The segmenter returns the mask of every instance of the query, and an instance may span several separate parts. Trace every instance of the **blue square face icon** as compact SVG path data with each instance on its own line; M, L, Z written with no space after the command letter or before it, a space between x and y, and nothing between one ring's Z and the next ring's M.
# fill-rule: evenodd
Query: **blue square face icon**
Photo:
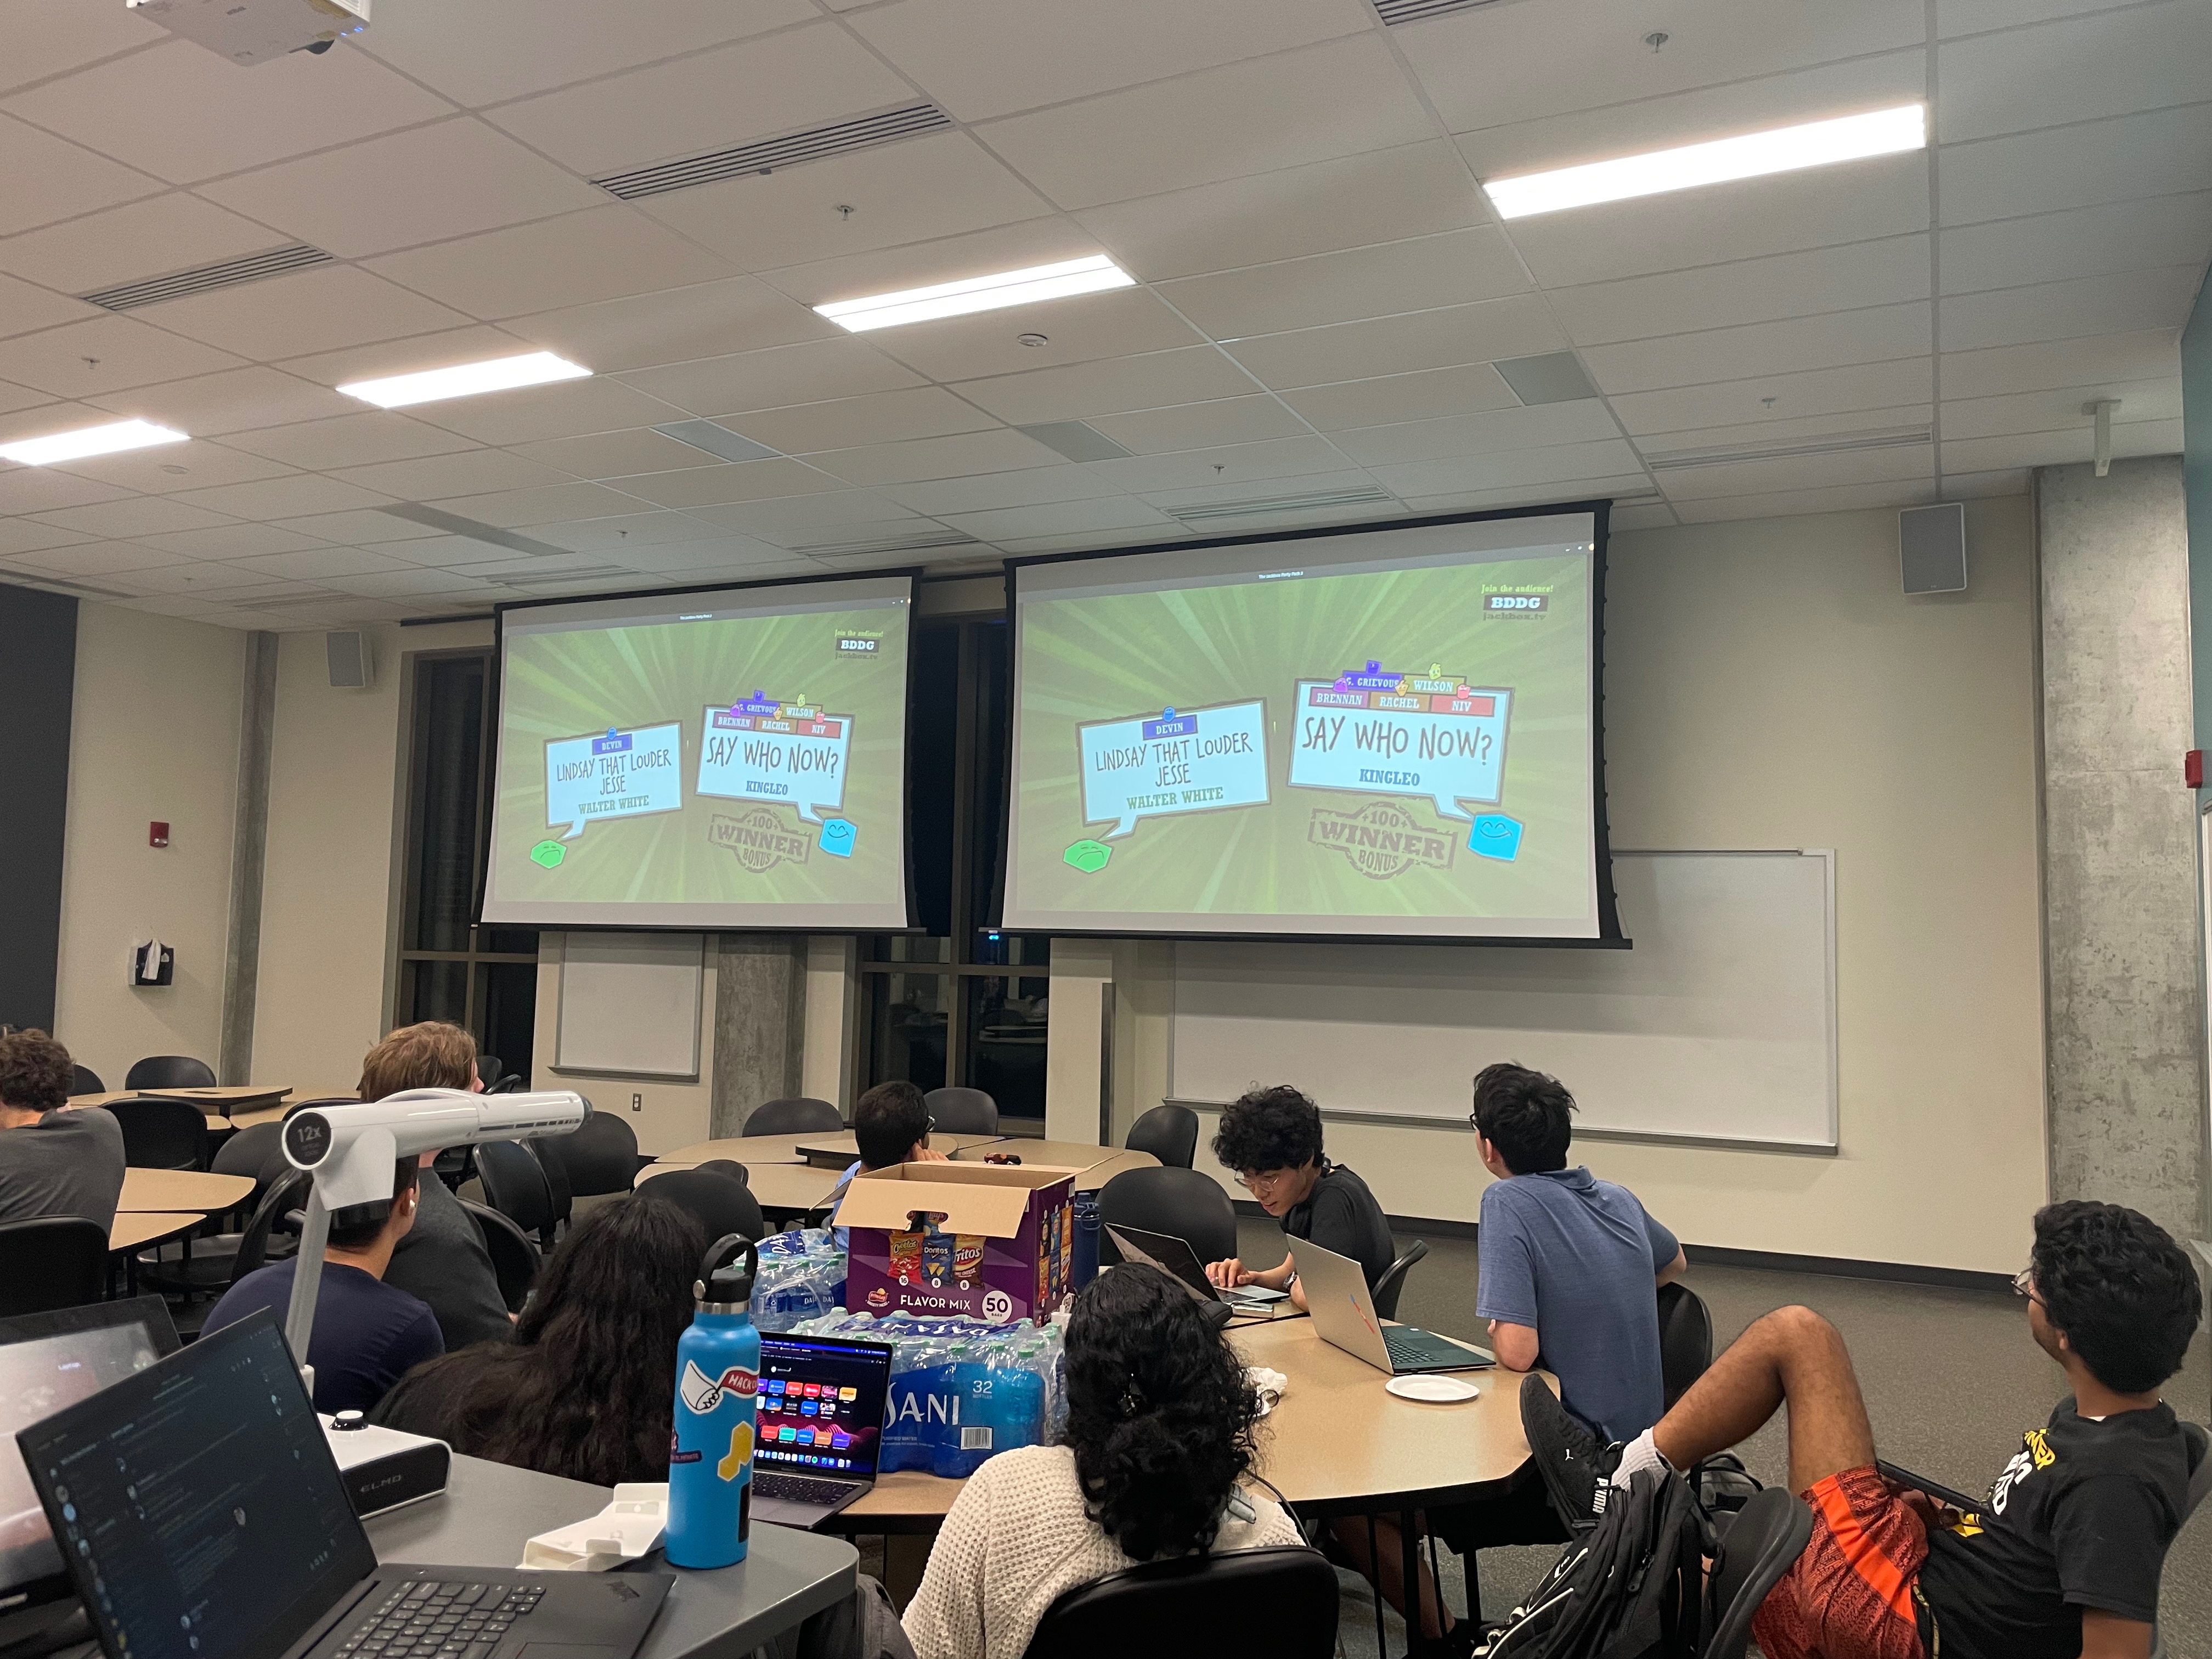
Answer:
M1470 850L1480 855L1504 861L1516 859L1524 826L1518 821L1501 814L1484 814L1474 818L1468 844Z
M822 851L833 856L851 857L857 836L857 827L850 821L839 818L830 818L823 821L817 844Z

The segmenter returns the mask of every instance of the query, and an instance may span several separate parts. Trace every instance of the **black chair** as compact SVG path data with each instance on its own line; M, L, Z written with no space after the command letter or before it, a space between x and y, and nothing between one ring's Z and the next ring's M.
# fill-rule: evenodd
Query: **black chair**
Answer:
M497 1055L480 1053L475 1064L477 1076L487 1091L507 1074L503 1060Z
M1237 1255L1236 1213L1225 1192L1212 1177L1188 1170L1163 1167L1127 1170L1109 1180L1098 1194L1101 1265L1118 1263L1121 1257L1103 1230L1110 1225L1121 1224L1184 1239L1202 1264Z
M573 1215L573 1188L565 1155L567 1136L535 1137L524 1144L538 1160L544 1173L553 1205L556 1231L568 1225Z
M1658 1317L1664 1404L1669 1410L1711 1364L1712 1357L1712 1325L1709 1309L1694 1291L1678 1281L1660 1287L1657 1292Z
M1193 1167L1200 1124L1197 1114L1188 1107L1164 1103L1144 1113L1132 1126L1124 1142L1127 1149L1148 1152L1158 1158L1162 1165L1188 1170Z
M835 1104L813 1097L798 1097L770 1100L756 1108L746 1119L740 1132L746 1136L823 1133L835 1134L846 1127Z
M729 1159L713 1159L694 1166L696 1171L718 1173L736 1180L741 1185L749 1187L749 1170L741 1163Z
M634 1130L619 1115L594 1110L573 1133L541 1141L540 1146L557 1146L559 1158L566 1169L571 1193L577 1198L629 1191L641 1162Z
M1415 1240L1390 1266L1376 1281L1370 1292L1378 1316L1384 1319L1395 1319L1404 1280L1410 1268L1430 1254L1425 1241Z
M475 1222L492 1261L503 1304L510 1313L519 1313L526 1301L542 1263L538 1248L520 1227L500 1212L463 1199L461 1204Z
M207 1169L207 1121L200 1104L190 1100L154 1096L114 1101L106 1108L121 1126L126 1165L136 1168L198 1170Z
M695 1169L659 1176L643 1185L639 1191L684 1209L697 1220L709 1242L734 1232L757 1242L769 1232L758 1202L747 1187L721 1172Z
M475 1147L477 1176L489 1204L550 1249L557 1218L553 1196L544 1164L521 1143L512 1139L480 1142Z
M520 1073L509 1073L493 1084L488 1085L483 1091L488 1094L501 1094L524 1091L526 1080Z
M73 1079L70 1091L72 1095L106 1092L106 1085L97 1073L81 1064L73 1066Z
M109 1245L106 1233L94 1221L80 1217L52 1217L0 1223L0 1318L45 1312L100 1301L105 1289Z
M175 1272L179 1264L166 1264L158 1276L142 1257L139 1271L142 1280L169 1288L185 1288L179 1278L192 1280L190 1288L223 1291L270 1261L276 1231L295 1229L289 1218L305 1207L312 1178L311 1173L286 1166L283 1176L271 1183L259 1196L245 1226L227 1253L212 1261L202 1257L182 1264L182 1276ZM187 1302L181 1310L172 1306L172 1315L180 1333L196 1337L220 1298L218 1295L199 1303ZM210 1269L201 1283L203 1267Z
M131 1066L124 1082L125 1089L136 1091L215 1087L218 1082L215 1073L204 1061L185 1055L158 1055L143 1058Z
M930 1091L924 1098L935 1128L951 1133L996 1135L1000 1132L998 1107L992 1097L981 1090L964 1087L948 1087Z
M282 1121L288 1121L298 1113L309 1109L360 1103L358 1096L312 1097L291 1103L286 1105Z
M1025 1659L1121 1659L1137 1652L1152 1659L1212 1659L1235 1652L1266 1653L1272 1659L1331 1659L1336 1645L1339 1601L1336 1572L1319 1551L1291 1545L1151 1562L1122 1571L1067 1592L1047 1608L1025 1651Z
M1767 1487L1753 1496L1722 1535L1707 1581L1708 1617L1712 1633L1704 1651L1706 1659L1742 1659L1750 1637L1753 1617L1762 1601L1810 1541L1813 1524L1812 1510L1802 1500L1781 1487Z
M191 1250L182 1261L161 1261L157 1249L153 1255L138 1258L142 1282L158 1290L182 1292L221 1291L238 1277L236 1260L244 1245L244 1233L225 1235L210 1225L208 1235L193 1239ZM260 1123L234 1133L216 1149L211 1167L216 1174L244 1176L253 1179L256 1187L228 1213L252 1213L272 1185L293 1170L282 1152L280 1123ZM265 1235L260 1249L265 1253Z

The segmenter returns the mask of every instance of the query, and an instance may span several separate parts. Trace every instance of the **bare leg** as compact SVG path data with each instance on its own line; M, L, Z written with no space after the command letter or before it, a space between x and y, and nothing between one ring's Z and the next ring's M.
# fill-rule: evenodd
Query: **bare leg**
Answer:
M1363 1574L1377 1585L1382 1596L1403 1615L1407 1608L1404 1584L1402 1535L1395 1516L1373 1516L1375 1550L1380 1553L1380 1564L1370 1559L1368 1516L1351 1516L1339 1517L1330 1522L1334 1535ZM1420 1608L1419 1622L1422 1637L1431 1640L1446 1634L1452 1626L1425 1559L1419 1565Z
M1723 1353L1655 1427L1653 1442L1673 1466L1681 1469L1745 1439L1765 1424L1785 1401L1789 1408L1790 1488L1799 1493L1834 1473L1873 1463L1875 1453L1868 1416L1846 1348L1832 1325L1808 1308L1791 1305L1762 1316Z

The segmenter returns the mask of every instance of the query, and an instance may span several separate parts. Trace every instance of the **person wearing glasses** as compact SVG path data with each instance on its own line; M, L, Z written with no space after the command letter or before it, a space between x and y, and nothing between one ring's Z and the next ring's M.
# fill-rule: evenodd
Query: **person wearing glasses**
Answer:
M1242 1182L1290 1239L1304 1240L1359 1263L1370 1290L1395 1261L1395 1246L1382 1208L1361 1177L1325 1157L1320 1111L1311 1098L1288 1085L1254 1088L1224 1110L1212 1147L1216 1156ZM1236 1257L1208 1264L1208 1278L1222 1287L1256 1285L1286 1291L1299 1310L1306 1305L1291 1255L1273 1267L1254 1271Z
M852 1181L860 1174L910 1162L946 1162L945 1155L930 1148L927 1140L933 1125L922 1090L910 1081L895 1080L878 1085L866 1091L855 1104L853 1122L859 1155L823 1203L833 1211ZM848 1249L848 1229L833 1229L837 1249Z

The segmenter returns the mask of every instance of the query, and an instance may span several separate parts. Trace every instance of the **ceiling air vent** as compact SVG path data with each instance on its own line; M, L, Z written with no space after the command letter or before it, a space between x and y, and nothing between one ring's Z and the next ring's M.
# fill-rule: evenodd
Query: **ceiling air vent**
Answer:
M301 243L80 295L85 301L117 312L256 281L333 262L331 253Z
M1161 508L1170 516L1188 526L1200 526L1221 520L1267 515L1296 514L1356 505L1396 506L1395 499L1382 489L1370 486L1358 486L1334 490L1237 501L1212 501Z
M1375 0L1376 9L1386 26L1395 26L1494 3L1496 0Z
M932 103L921 103L696 156L661 163L598 179L592 182L620 199L633 200L744 175L770 173L777 169L878 146L951 126L950 118Z
M1758 445L1726 446L1647 454L1645 466L1653 473L1723 465L1813 457L1860 451L1922 446L1932 442L1932 431L1927 425L1862 431L1808 438L1801 441Z

